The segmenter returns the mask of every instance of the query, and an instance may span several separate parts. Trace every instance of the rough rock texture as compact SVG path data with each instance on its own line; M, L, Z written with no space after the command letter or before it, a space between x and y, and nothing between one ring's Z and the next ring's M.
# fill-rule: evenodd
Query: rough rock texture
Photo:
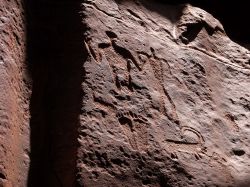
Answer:
M199 8L186 3L180 5L181 0L175 1L134 0L0 0L0 187L71 187L75 186L94 187L212 187L241 187L250 185L250 51L233 42L227 35L221 23L210 14ZM237 28L242 21L229 25L224 15L222 22L226 24L225 28L231 28L229 36L249 49L249 38L245 39L247 28L243 30ZM209 10L217 15L221 15L218 8L210 6Z
M81 185L98 187L105 186L158 186L162 187L171 186L236 186L238 182L250 177L250 152L249 148L250 138L250 89L250 52L246 49L231 41L227 36L220 22L201 9L188 5L168 6L152 1L137 1L89 0L84 3L84 20L87 30L85 34L85 44L89 54L89 59L84 63L85 75L83 86L84 94L81 121L78 156L79 180Z
M29 92L25 83L27 79L24 63L25 61L25 40L23 7L20 1L10 0L0 0L0 186L8 187L13 186L25 186L25 182L27 177L29 164L28 147L29 131L28 133L29 110L29 101L27 98Z

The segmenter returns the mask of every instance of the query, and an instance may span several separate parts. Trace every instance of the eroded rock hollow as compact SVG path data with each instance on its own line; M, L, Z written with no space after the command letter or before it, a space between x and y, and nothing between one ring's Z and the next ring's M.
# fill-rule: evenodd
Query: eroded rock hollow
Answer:
M9 187L37 187L41 186L62 187L84 186L89 187L112 187L129 186L142 187L194 187L217 186L222 187L233 186L238 187L249 186L250 168L250 57L248 32L244 31L239 34L226 18L225 12L219 12L220 4L198 3L191 1L170 2L147 0L132 1L128 0L85 0L80 1L18 0L1 1L0 10L0 33L1 37L0 56L0 186Z

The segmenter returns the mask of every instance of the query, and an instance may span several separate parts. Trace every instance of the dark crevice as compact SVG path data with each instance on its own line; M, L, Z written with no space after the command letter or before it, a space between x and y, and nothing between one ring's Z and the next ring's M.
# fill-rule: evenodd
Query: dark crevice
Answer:
M129 118L125 117L122 117L118 119L120 124L123 125L128 125L131 131L133 131L133 126L132 122Z
M106 33L108 37L114 39L112 38L117 38L119 36L115 35L117 34L111 31L106 31Z
M84 37L83 39L84 30L80 15L80 1L66 0L62 1L38 0L26 0L27 42L27 56L28 66L32 80L32 93L30 105L31 121L30 120L31 135L30 139L31 145L29 178L28 179L28 186L33 187L58 187L67 187L76 186L76 163L78 142L77 144L78 129L80 124L79 119L83 94L81 86L84 76L83 64L86 59L86 51L84 48Z
M133 87L132 78L130 74L129 76L128 84L128 88L132 93L134 91Z
M115 83L117 88L120 89L121 89L121 85L119 79L119 77L117 75L115 78Z
M2 173L0 173L0 179L6 179L6 176Z
M223 0L219 1L213 0L207 0L201 1L191 0L190 3L203 9L211 14L221 22L228 36L234 41L246 47L250 44L250 39L249 35L250 31L250 27L247 26L247 23L245 19L250 17L248 16L250 16L247 4L242 2L236 3L233 1L229 1Z
M98 46L100 49L104 49L110 47L112 45L109 43L99 43Z
M143 179L142 182L143 185L150 185L151 183L151 181L147 178L145 179Z
M130 9L127 9L128 12L132 15L138 19L142 20L140 16Z
M233 149L233 154L237 156L243 156L245 153L245 151L241 149Z
M195 40L196 38L203 28L205 28L206 31L211 37L215 32L220 30L220 28L216 27L217 28L213 28L205 22L203 21L200 22L194 23L190 23L186 25L186 30L182 33L181 38L182 42L185 44L187 44Z
M164 9L164 5L167 4L171 5L190 4L194 6L198 7L204 10L212 15L221 22L229 38L241 45L249 49L250 49L250 37L249 35L250 31L250 27L248 27L248 21L247 21L250 16L249 8L246 2L239 2L237 3L233 1L219 0L221 1L215 0L201 0L203 1L195 0L158 0L157 1L144 0L139 1L146 6L150 10L155 11L159 13L163 16L168 17L171 21L171 13L166 12ZM156 6L157 3L160 3L160 6ZM180 15L182 14L180 11ZM152 3L145 3L150 2ZM217 29L219 28L214 28Z
M187 44L193 41L197 36L202 29L203 28L203 24L201 23L197 23L195 24L191 24L187 25L186 31L184 32L183 33L181 39L184 44Z
M169 183L169 179L167 178L168 177L162 174L161 173L158 177L160 187L171 187L171 185Z

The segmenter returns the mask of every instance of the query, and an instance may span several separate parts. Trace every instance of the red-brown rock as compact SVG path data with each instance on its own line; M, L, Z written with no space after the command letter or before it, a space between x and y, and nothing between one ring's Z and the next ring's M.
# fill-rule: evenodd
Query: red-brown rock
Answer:
M29 102L28 98L29 92L24 81L27 77L27 73L25 70L25 29L23 12L23 8L20 1L8 0L10 1L0 0L0 186L6 187L19 186L25 186L25 182L28 175L29 161L28 151L29 147L29 133L28 129L29 121Z
M36 0L0 0L0 180L0 187L71 187L75 186L96 187L211 187L241 187L250 185L250 68L250 54L249 50L231 40L227 35L228 21L222 20L226 24L225 28L218 20L204 10L187 3L167 2L148 0L90 0L80 1L66 0L62 1ZM247 31L235 33L240 28L234 28L228 35L247 48L249 44L248 39L242 41Z
M83 21L86 25L85 44L90 56L84 65L86 75L83 84L84 93L79 142L81 146L78 151L78 165L80 177L79 181L86 186L159 186L235 186L237 182L249 177L250 172L249 151L249 114L250 97L249 93L250 59L250 52L229 39L219 21L205 11L187 4L175 6L170 6L151 1L123 1L104 0L100 1L85 1L84 6L84 17Z

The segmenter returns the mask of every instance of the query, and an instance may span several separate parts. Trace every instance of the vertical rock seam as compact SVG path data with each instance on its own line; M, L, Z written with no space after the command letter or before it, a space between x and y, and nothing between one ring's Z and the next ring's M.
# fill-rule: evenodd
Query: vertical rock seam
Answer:
M84 74L83 65L86 58L83 36L84 32L79 12L80 12L80 1L49 1L37 0L39 1L26 0L28 31L27 36L28 44L27 48L28 60L28 64L33 82L30 109L31 113L30 128L30 140L31 144L30 157L30 166L28 182L28 186L64 186L66 187L75 186L77 169L76 167L77 145L77 132L80 122L79 116L81 111L82 96L83 98L82 85Z

